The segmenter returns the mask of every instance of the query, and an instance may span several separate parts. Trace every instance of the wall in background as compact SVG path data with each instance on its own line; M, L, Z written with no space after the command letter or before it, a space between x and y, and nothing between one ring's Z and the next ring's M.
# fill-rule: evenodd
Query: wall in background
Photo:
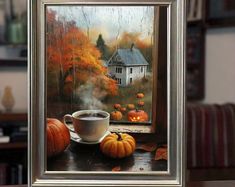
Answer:
M2 99L3 94L5 86L9 86L12 88L12 92L15 99L15 105L13 109L17 111L21 111L23 112L27 111L27 68L25 67L0 67L0 102ZM1 102L0 103L0 110L3 111L4 109Z
M205 98L203 102L208 103L222 103L231 102L235 103L235 27L229 28L211 29L207 30L206 37L206 54L205 59L206 63L205 70Z

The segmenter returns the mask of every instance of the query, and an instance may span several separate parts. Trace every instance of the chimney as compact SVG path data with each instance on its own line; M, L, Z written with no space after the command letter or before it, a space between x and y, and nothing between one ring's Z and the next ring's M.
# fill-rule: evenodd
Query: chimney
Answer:
M132 42L130 50L133 51L134 46L134 42L133 44Z

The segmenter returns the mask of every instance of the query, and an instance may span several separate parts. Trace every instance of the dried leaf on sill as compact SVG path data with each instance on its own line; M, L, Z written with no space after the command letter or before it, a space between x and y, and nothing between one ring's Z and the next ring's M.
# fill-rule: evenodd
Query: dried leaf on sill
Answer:
M166 147L164 148L158 148L155 155L155 159L153 160L167 160L167 156L168 152L167 154L167 148Z
M155 151L157 147L157 144L153 142L151 142L149 143L137 145L136 149L143 150L149 152Z
M114 166L116 167L112 168L112 171L117 172L115 171L120 171L121 169L121 167L119 166Z

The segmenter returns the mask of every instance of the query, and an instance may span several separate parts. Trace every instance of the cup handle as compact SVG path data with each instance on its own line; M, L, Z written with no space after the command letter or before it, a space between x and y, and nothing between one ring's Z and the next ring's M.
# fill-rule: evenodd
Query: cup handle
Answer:
M64 123L70 131L74 132L74 129L72 128L70 127L72 126L68 125L66 121L68 120L72 121L73 117L72 119L72 115L68 114L66 114L65 116L64 114L63 121Z

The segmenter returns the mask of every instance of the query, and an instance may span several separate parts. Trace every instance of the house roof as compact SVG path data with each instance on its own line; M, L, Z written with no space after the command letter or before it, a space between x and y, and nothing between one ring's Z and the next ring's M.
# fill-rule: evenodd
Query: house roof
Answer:
M132 50L130 48L126 49L118 49L116 52L120 57L123 65L125 66L140 65L149 65L149 64L145 59L144 57L139 50L140 49L137 49L133 47ZM113 62L112 64L114 64Z

